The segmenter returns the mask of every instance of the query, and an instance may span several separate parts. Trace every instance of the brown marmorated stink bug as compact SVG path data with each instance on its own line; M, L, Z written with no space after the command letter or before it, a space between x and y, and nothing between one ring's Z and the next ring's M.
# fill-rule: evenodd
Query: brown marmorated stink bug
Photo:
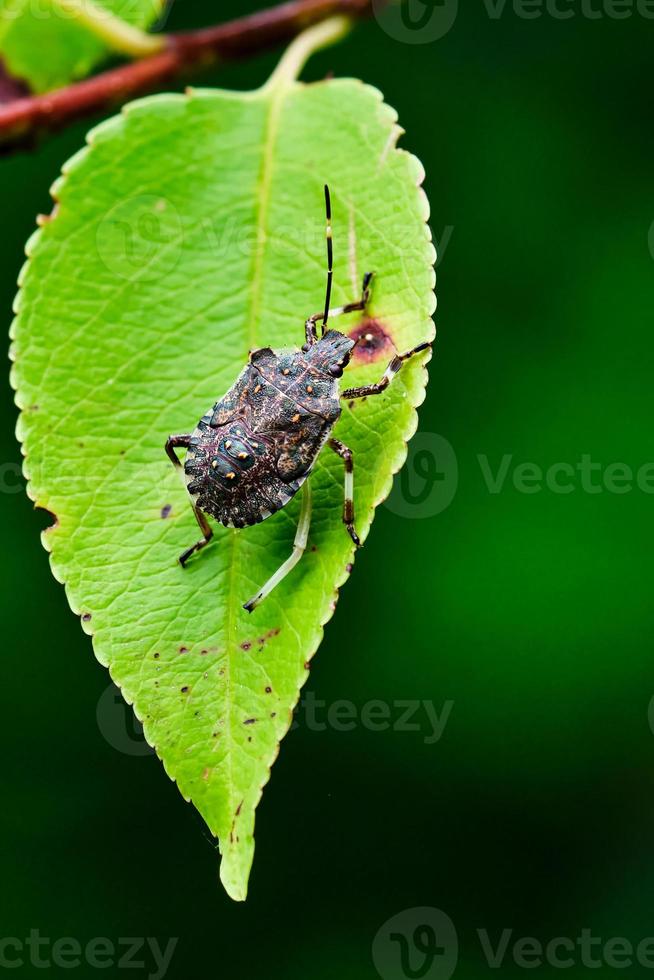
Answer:
M354 525L353 480L353 455L350 449L330 434L341 413L340 399L355 399L382 393L407 359L431 346L428 341L392 358L380 382L339 392L339 379L350 360L356 342L335 329L327 329L328 318L366 309L372 272L364 275L361 299L338 308L329 309L332 283L332 239L330 193L325 185L327 253L327 281L324 311L310 316L305 323L306 341L301 350L274 351L267 347L250 352L249 362L230 389L200 420L192 434L169 436L165 448L175 467L182 470L175 449L187 448L183 471L191 505L203 536L178 558L183 567L192 554L207 546L213 535L205 514L228 527L241 528L259 523L285 506L304 485L302 505L291 555L243 607L251 612L297 564L306 548L311 514L310 486L307 479L325 443L342 458L345 468L343 522L355 545L360 544ZM321 322L320 337L316 329Z

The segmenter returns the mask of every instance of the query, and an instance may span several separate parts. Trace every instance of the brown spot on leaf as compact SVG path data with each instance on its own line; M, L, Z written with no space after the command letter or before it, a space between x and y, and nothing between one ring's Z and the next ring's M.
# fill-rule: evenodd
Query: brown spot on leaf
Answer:
M254 724L256 722L256 718L249 718L244 721L243 724L248 725Z
M205 768L202 773L202 779L206 781L208 780L211 771L209 767L205 767Z
M256 642L259 646L260 651L268 640L278 635L280 631L280 627L269 631L265 634L257 638ZM242 643L243 649L249 649L253 645L250 642L246 648Z
M189 690L189 686L187 685L181 687L181 693L187 693Z
M179 649L179 653L181 654L185 654L188 652L188 648L185 646L180 646Z
M366 319L349 333L350 339L354 340L356 345L353 351L353 362L370 363L382 359L388 359L395 352L395 347L390 336L379 321L374 319Z
M266 686L265 691L267 693L272 693L272 689L270 686Z
M160 654L159 652L155 652L153 655L154 660L155 659L159 659L160 658Z
M241 648L245 651L247 651L251 648L252 644L250 641L245 641L240 644Z

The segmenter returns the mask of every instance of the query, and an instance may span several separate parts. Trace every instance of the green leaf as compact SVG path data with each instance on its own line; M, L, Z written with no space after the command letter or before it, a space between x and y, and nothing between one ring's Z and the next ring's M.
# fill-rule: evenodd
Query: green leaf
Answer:
M221 879L232 898L244 899L253 853L254 812L323 632L353 562L353 545L342 524L343 464L326 448L311 478L314 508L307 553L293 572L251 616L241 606L290 554L299 510L299 500L257 526L238 531L217 526L215 541L182 570L176 557L199 536L186 493L163 450L167 434L188 432L243 370L250 348L296 346L304 342L304 319L324 302L325 270L323 182L332 188L335 257L334 303L357 299L364 271L376 270L370 313L390 339L356 355L343 383L348 386L380 379L395 346L401 352L433 336L433 256L419 161L396 147L396 116L377 91L355 80L331 80L304 86L293 79L312 48L333 38L343 25L329 22L297 38L268 84L252 94L206 91L146 98L94 130L55 185L56 214L30 239L13 332L14 377L30 496L57 519L43 536L54 573L93 640L95 652L143 723L146 736L186 799L193 802L221 843ZM354 451L356 526L365 539L377 504L386 497L414 429L426 379L423 354L407 363L385 394L347 405L334 433ZM359 322L351 315L332 324L349 331Z
M55 0L0 0L0 55L8 72L15 77L25 81L33 91L40 93L60 87L85 76L111 53L110 45L78 17ZM145 28L153 24L162 12L166 0L94 0L99 12L107 10L134 27Z

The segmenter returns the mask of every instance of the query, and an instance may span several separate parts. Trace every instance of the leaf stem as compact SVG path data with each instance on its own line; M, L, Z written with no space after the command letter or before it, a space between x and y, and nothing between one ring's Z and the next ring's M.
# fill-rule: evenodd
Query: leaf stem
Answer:
M260 91L266 93L279 85L287 85L298 77L304 65L313 52L337 42L348 33L353 23L348 17L338 16L329 19L302 33L290 44L267 81Z
M165 37L163 50L44 95L19 98L0 106L0 145L5 150L33 144L36 137L52 132L80 118L108 110L144 93L162 88L182 76L203 70L222 61L239 60L276 47L291 40L307 28L340 14L348 18L368 16L372 11L372 0L290 0L284 3L232 21L199 30L170 34ZM293 66L289 61L284 71L298 70L311 49L304 50L304 44L293 53ZM333 23L320 42L310 41L313 47L336 41L339 35Z
M166 36L162 34L151 34L129 24L105 8L98 5L92 0L54 0L55 4L64 12L102 40L113 52L135 58L146 57L162 50L166 45Z

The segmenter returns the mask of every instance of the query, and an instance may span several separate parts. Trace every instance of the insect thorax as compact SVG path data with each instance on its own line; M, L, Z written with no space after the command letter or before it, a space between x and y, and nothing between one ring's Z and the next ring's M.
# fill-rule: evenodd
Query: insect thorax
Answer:
M252 353L250 362L230 389L200 421L192 435L184 468L189 492L199 508L226 525L239 527L258 523L287 504L307 477L340 414L337 380L319 369L311 356L297 351L276 351L266 348Z

